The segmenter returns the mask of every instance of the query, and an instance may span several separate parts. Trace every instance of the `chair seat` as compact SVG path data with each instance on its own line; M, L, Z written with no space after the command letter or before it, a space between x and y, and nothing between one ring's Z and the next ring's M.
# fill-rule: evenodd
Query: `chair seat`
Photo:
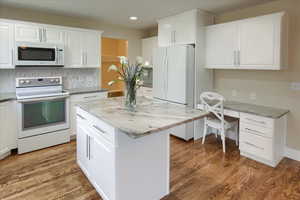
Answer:
M220 129L222 126L220 119L219 119L216 117L212 115L210 116L209 116L205 119L207 120L206 123L208 126L218 129ZM229 129L237 125L238 121L238 119L236 118L225 116L224 115L224 119L225 123L224 126L225 130Z

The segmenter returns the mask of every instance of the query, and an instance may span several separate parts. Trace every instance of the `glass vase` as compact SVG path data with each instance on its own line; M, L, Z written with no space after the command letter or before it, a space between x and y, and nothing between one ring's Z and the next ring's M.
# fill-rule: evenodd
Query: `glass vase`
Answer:
M125 98L125 104L126 108L130 111L134 111L136 107L136 83L132 81L131 82L129 81L130 82L125 82L126 87Z

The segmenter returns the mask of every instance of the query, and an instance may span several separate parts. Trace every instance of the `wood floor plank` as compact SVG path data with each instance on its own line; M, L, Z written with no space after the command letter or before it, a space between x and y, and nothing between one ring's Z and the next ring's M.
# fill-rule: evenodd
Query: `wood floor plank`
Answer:
M295 161L288 159L284 159L276 168L272 168L239 155L238 148L233 141L227 141L227 153L223 154L221 146L221 141L213 136L209 136L203 146L199 141L195 142L191 141L187 142L171 137L171 181L170 195L166 196L163 200L205 200L209 199L224 200L228 199L233 200L281 200L283 199L300 200L300 162ZM76 142L73 142L21 155L14 155L0 161L0 200L102 200L84 175L76 163Z

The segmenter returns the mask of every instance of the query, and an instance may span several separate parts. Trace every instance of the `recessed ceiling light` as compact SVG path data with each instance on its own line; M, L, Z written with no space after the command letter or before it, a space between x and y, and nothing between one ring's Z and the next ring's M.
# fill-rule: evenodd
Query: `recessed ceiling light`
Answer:
M134 21L138 20L138 17L134 16L130 16L129 19Z

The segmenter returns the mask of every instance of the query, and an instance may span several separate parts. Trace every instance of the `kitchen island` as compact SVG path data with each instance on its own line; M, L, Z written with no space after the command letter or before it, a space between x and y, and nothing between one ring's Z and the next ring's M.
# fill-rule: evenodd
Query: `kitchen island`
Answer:
M203 118L208 113L198 110L192 109L182 105L168 103L144 97L138 97L138 104L134 112L127 110L124 106L124 97L106 99L79 104L77 108L77 161L82 170L99 193L103 199L110 200L158 200L169 194L170 151L169 136L171 128L186 123Z

